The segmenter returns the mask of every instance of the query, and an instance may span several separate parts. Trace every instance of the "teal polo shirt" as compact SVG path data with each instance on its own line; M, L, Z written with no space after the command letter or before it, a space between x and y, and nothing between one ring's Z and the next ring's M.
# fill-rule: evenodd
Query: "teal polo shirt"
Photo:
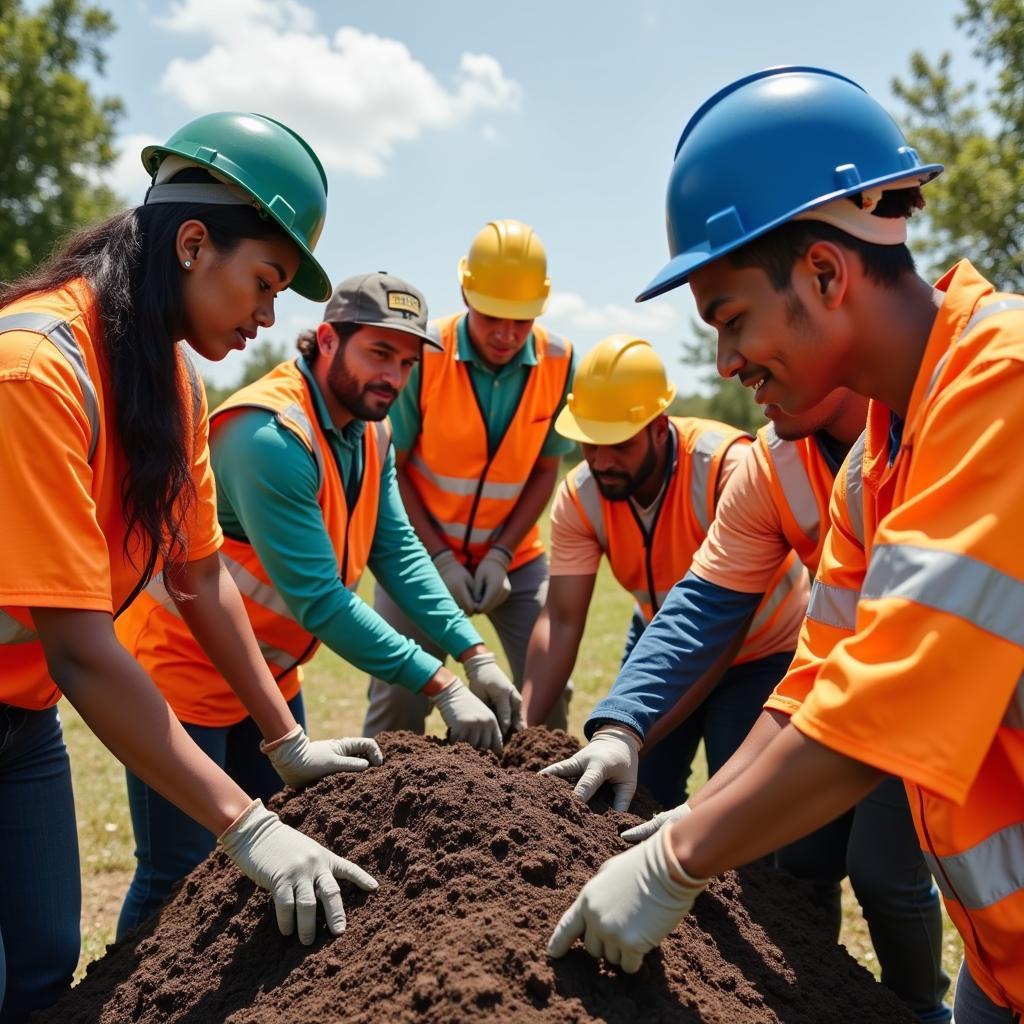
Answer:
M211 437L211 454L217 489L218 518L226 535L250 543L279 594L301 626L359 669L417 692L435 674L442 662L396 631L341 581L334 551L317 498L319 480L315 460L303 443L268 410L250 409L234 417ZM379 509L368 566L405 614L444 650L455 657L482 640L449 593L407 518L397 485L394 451L389 450L381 471ZM297 362L313 397L315 410L351 503L363 471L362 440L366 424L356 419L343 428L335 427L307 362L301 357Z
M491 449L495 450L507 431L519 406L531 368L538 364L534 336L531 332L522 348L511 361L495 371L484 364L473 347L468 334L466 315L457 322L457 360L467 364L469 374L486 426ZM421 369L418 363L412 370L407 384L392 408L391 415L396 450L406 452L412 448L421 429L419 400L421 383ZM574 450L573 442L560 436L554 429L554 416L540 453L541 457L563 456ZM572 383L576 366L575 348L571 353L569 371L562 397L555 414L561 411Z

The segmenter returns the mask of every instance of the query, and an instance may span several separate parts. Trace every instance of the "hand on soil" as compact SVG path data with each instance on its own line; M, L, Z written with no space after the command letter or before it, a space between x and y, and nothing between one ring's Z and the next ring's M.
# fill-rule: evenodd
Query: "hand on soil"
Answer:
M576 900L560 920L548 942L548 954L555 958L563 956L580 937L588 953L618 966L628 974L639 971L643 956L671 933L707 884L707 880L689 878L681 869L660 834L606 861L592 879L584 886ZM678 881L674 875L686 876L687 882Z
M521 696L511 681L498 665L496 657L493 653L487 652L470 657L465 664L470 691L494 709L502 736L507 736L511 733L522 729L521 709L522 701Z
M587 803L606 781L613 787L613 810L627 811L636 791L638 767L639 741L631 731L623 728L607 727L598 730L588 745L569 758L542 769L539 774L569 779L579 778L573 794Z
M369 892L379 887L375 879L352 862L343 859L300 832L286 825L258 799L217 841L246 877L273 894L278 926L283 935L291 935L298 928L299 941L308 946L315 939L317 902L321 901L329 930L339 936L346 928L346 919L338 879L348 880Z
M431 700L442 716L449 729L450 737L453 741L467 742L478 749L489 749L500 756L503 748L500 728L494 713L476 696L456 680L450 683Z
M621 836L626 842L636 843L646 839L658 832L664 825L669 824L690 813L691 809L687 802L672 809L658 813L649 820L638 826L633 827L622 832Z
M373 764L379 767L383 762L383 756L376 742L371 739L360 737L310 741L302 727L297 725L289 734L272 744L261 744L261 748L267 755L285 784L297 789L335 773L361 771Z

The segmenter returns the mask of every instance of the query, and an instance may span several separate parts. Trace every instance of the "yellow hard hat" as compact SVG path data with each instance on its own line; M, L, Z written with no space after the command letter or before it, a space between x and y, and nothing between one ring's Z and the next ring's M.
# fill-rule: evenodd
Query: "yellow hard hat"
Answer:
M470 307L485 315L505 319L529 320L540 316L545 309L550 289L545 248L532 228L513 218L489 222L474 238L468 254L460 260L458 272L460 284Z
M605 445L618 444L634 436L653 420L666 412L676 393L676 388L667 378L664 364L647 340L627 334L616 334L603 339L582 360L575 374L573 389L555 423L556 430L563 436L582 443Z

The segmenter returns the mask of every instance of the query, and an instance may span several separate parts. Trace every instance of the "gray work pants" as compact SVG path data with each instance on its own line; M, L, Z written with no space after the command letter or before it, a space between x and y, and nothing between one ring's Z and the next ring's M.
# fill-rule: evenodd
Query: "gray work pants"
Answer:
M528 643L533 627L545 603L548 586L548 565L546 556L542 555L508 574L512 589L508 598L488 615L497 633L509 663L515 685L521 689ZM368 689L369 704L362 734L372 737L383 731L406 730L422 734L431 706L427 697L371 676ZM444 661L446 653L409 619L378 583L375 592L374 609L397 631L417 642L424 650ZM566 729L568 705L571 694L571 682L546 722L549 728Z

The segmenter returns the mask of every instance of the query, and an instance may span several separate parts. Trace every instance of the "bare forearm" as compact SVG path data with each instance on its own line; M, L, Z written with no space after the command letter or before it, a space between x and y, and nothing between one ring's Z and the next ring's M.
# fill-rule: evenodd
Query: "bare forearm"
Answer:
M96 736L126 767L180 809L215 834L223 832L249 804L249 797L199 749L182 727L146 673L114 637L109 616L55 609L33 613L47 652L50 671L73 706ZM77 615L94 617L93 622L78 621L85 626L82 643L68 642Z
M560 697L572 672L582 636L584 623L553 617L547 607L540 614L532 632L528 647L523 688L524 717L528 726L543 724Z
M688 802L691 808L695 808L722 790L750 767L771 742L789 723L789 716L776 711L763 711L740 746L731 757Z
M539 459L530 475L516 504L497 535L493 539L493 543L514 552L528 532L540 518L549 502L557 480L558 459L553 457Z
M671 841L682 868L695 877L709 877L749 862L823 826L858 802L885 776L879 770L845 756L805 736L792 725L785 726L753 763L715 796L704 801L689 814L672 825Z
M218 672L222 675L245 706L266 740L273 741L285 735L295 727L296 723L261 653L236 585L216 554L189 565L181 573L180 585L184 591L196 595L192 599L178 603L177 607L184 621Z

